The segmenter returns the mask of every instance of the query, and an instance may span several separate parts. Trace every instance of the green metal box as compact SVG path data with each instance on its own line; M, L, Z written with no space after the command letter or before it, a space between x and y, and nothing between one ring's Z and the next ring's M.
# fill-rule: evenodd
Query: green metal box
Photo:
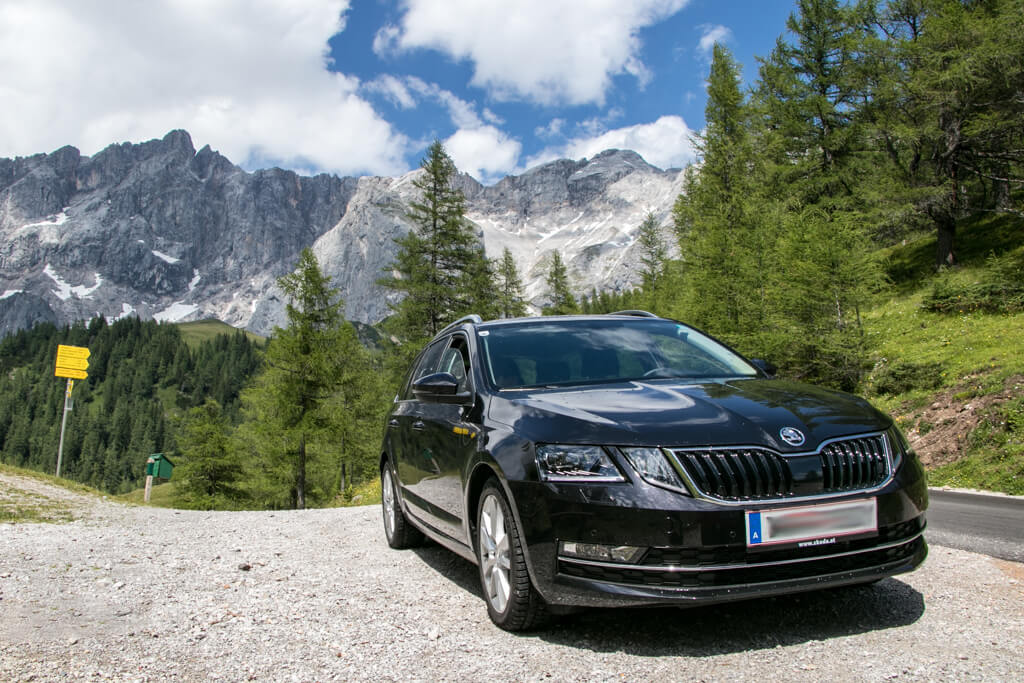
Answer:
M174 464L168 457L161 453L151 454L147 460L146 471L146 475L162 479L171 479Z

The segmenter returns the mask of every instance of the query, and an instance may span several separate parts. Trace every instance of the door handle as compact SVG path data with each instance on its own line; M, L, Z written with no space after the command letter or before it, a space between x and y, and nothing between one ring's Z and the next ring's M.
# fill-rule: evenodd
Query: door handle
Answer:
M423 430L426 426L425 422L421 420L418 420L412 423L412 428L415 430Z
M388 425L390 427L397 427L400 425L399 421L395 418L393 418L389 420Z

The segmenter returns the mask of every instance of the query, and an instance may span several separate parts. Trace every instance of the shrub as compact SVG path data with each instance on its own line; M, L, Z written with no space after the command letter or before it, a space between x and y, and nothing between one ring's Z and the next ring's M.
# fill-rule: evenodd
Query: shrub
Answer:
M893 395L905 393L914 390L929 390L939 388L942 383L942 364L938 362L928 362L920 363L912 361L900 360L889 362L882 361L876 366L871 378L871 385L875 393L882 395Z
M959 313L979 311L993 313L1010 313L1024 311L1024 251L998 256L990 256L981 275L976 281L964 283L956 280L948 273L939 278L922 304L925 310L941 313Z

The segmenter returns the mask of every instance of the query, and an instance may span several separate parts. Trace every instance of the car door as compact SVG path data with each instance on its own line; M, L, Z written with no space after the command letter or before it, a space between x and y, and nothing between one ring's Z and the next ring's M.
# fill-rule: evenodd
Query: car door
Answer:
M430 523L445 534L469 545L462 522L467 513L464 509L463 478L467 462L475 451L479 428L465 420L470 406L459 404L421 402L419 416L424 425L422 440L430 453L431 475L422 478L410 489L429 504L427 508L432 519ZM459 333L452 335L435 371L451 373L459 382L458 392L473 394L470 354L466 337Z
M387 426L389 439L391 446L390 451L395 467L395 474L399 484L399 494L414 516L421 519L429 517L427 510L428 503L417 494L415 487L424 479L436 476L439 470L433 459L431 450L425 442L424 437L426 424L423 419L424 407L413 392L412 385L420 378L433 373L448 343L447 339L429 345L416 360L401 394L397 396Z

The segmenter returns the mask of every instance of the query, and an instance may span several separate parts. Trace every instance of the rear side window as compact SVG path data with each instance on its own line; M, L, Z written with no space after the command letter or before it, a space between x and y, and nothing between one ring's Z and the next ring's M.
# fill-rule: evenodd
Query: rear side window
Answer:
M448 340L444 339L430 345L420 356L415 364L408 383L407 382L403 396L403 400L411 400L415 398L412 390L412 386L415 381L425 376L433 373L437 371L438 363L447 345Z
M469 385L469 371L470 367L468 351L466 341L463 337L457 335L452 337L450 346L443 352L437 372L449 372L459 381L458 392L465 391Z

